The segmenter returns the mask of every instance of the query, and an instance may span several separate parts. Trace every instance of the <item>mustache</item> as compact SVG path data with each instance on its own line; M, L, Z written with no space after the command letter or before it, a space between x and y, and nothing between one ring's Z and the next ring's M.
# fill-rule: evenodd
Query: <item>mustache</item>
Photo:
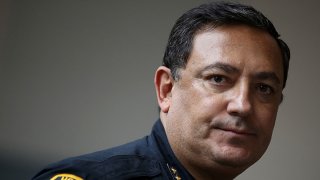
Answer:
M257 135L258 131L256 127L246 119L238 117L231 117L233 118L215 120L211 122L210 126L214 129L218 129L226 131L230 131L241 134L256 135Z

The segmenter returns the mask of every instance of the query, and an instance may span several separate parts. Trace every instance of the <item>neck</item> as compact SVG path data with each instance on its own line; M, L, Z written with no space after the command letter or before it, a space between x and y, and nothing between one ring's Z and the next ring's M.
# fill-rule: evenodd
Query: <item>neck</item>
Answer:
M229 168L220 168L222 169L210 167L211 168L195 168L190 166L186 167L186 168L193 177L198 180L232 180L243 171L240 172L232 170L225 170Z
M242 173L245 169L243 168L231 167L226 165L218 164L209 160L207 161L203 161L200 163L195 163L198 161L191 159L184 159L183 157L179 157L179 154L177 157L178 159L181 163L194 178L198 180L232 180L237 176Z

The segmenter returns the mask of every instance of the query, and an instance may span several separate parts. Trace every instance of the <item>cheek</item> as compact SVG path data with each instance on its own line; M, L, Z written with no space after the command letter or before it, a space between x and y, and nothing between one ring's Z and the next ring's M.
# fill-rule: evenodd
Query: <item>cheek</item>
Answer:
M258 127L259 130L260 128L261 135L264 139L264 144L266 144L268 145L271 139L274 127L277 114L277 109L279 108L268 108L266 109L262 109L256 114L260 114L254 119L257 119Z
M187 136L195 136L193 137L201 136L202 130L205 123L212 113L214 108L212 108L212 101L196 88L192 87L187 89L176 89L172 94L172 103L170 109L171 116L173 116L176 123L176 127L178 126L179 131Z
M261 110L260 114L261 123L262 124L267 128L272 130L274 126L275 122L277 116L278 106L274 105L270 107L267 107Z
M202 91L196 91L198 92L191 93L181 99L182 103L180 107L181 113L183 112L183 132L188 139L192 139L198 142L193 142L198 146L201 144L202 140L208 138L210 135L211 129L211 125L215 118L219 118L223 117L226 108L224 104L225 100L222 96L203 93L199 93Z
M203 83L199 82L193 84L192 88L191 88L187 91L180 94L184 94L181 97L181 101L184 102L184 106L188 108L187 112L188 112L195 118L201 119L204 120L212 120L212 118L218 114L226 109L226 106L225 99L222 94L217 94L213 92L208 90L204 85Z

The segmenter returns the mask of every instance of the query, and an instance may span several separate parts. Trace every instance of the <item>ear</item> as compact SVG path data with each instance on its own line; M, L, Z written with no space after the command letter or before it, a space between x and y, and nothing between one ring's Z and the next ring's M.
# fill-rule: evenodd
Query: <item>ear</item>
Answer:
M169 110L171 102L171 93L173 85L173 78L172 78L170 69L164 66L160 66L157 70L155 74L154 81L154 83L157 95L158 104L162 112L167 113Z

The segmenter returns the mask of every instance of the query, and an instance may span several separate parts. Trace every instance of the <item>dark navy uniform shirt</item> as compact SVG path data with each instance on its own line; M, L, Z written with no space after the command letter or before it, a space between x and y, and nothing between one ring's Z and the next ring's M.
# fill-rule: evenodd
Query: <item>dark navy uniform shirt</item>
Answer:
M179 180L177 179L188 180L192 180L193 178L176 158L170 146L163 126L159 119L155 124L150 135L143 138L127 144L109 149L89 154L71 158L50 165L33 177L33 180L100 180L107 180L142 179L163 180L170 179Z

